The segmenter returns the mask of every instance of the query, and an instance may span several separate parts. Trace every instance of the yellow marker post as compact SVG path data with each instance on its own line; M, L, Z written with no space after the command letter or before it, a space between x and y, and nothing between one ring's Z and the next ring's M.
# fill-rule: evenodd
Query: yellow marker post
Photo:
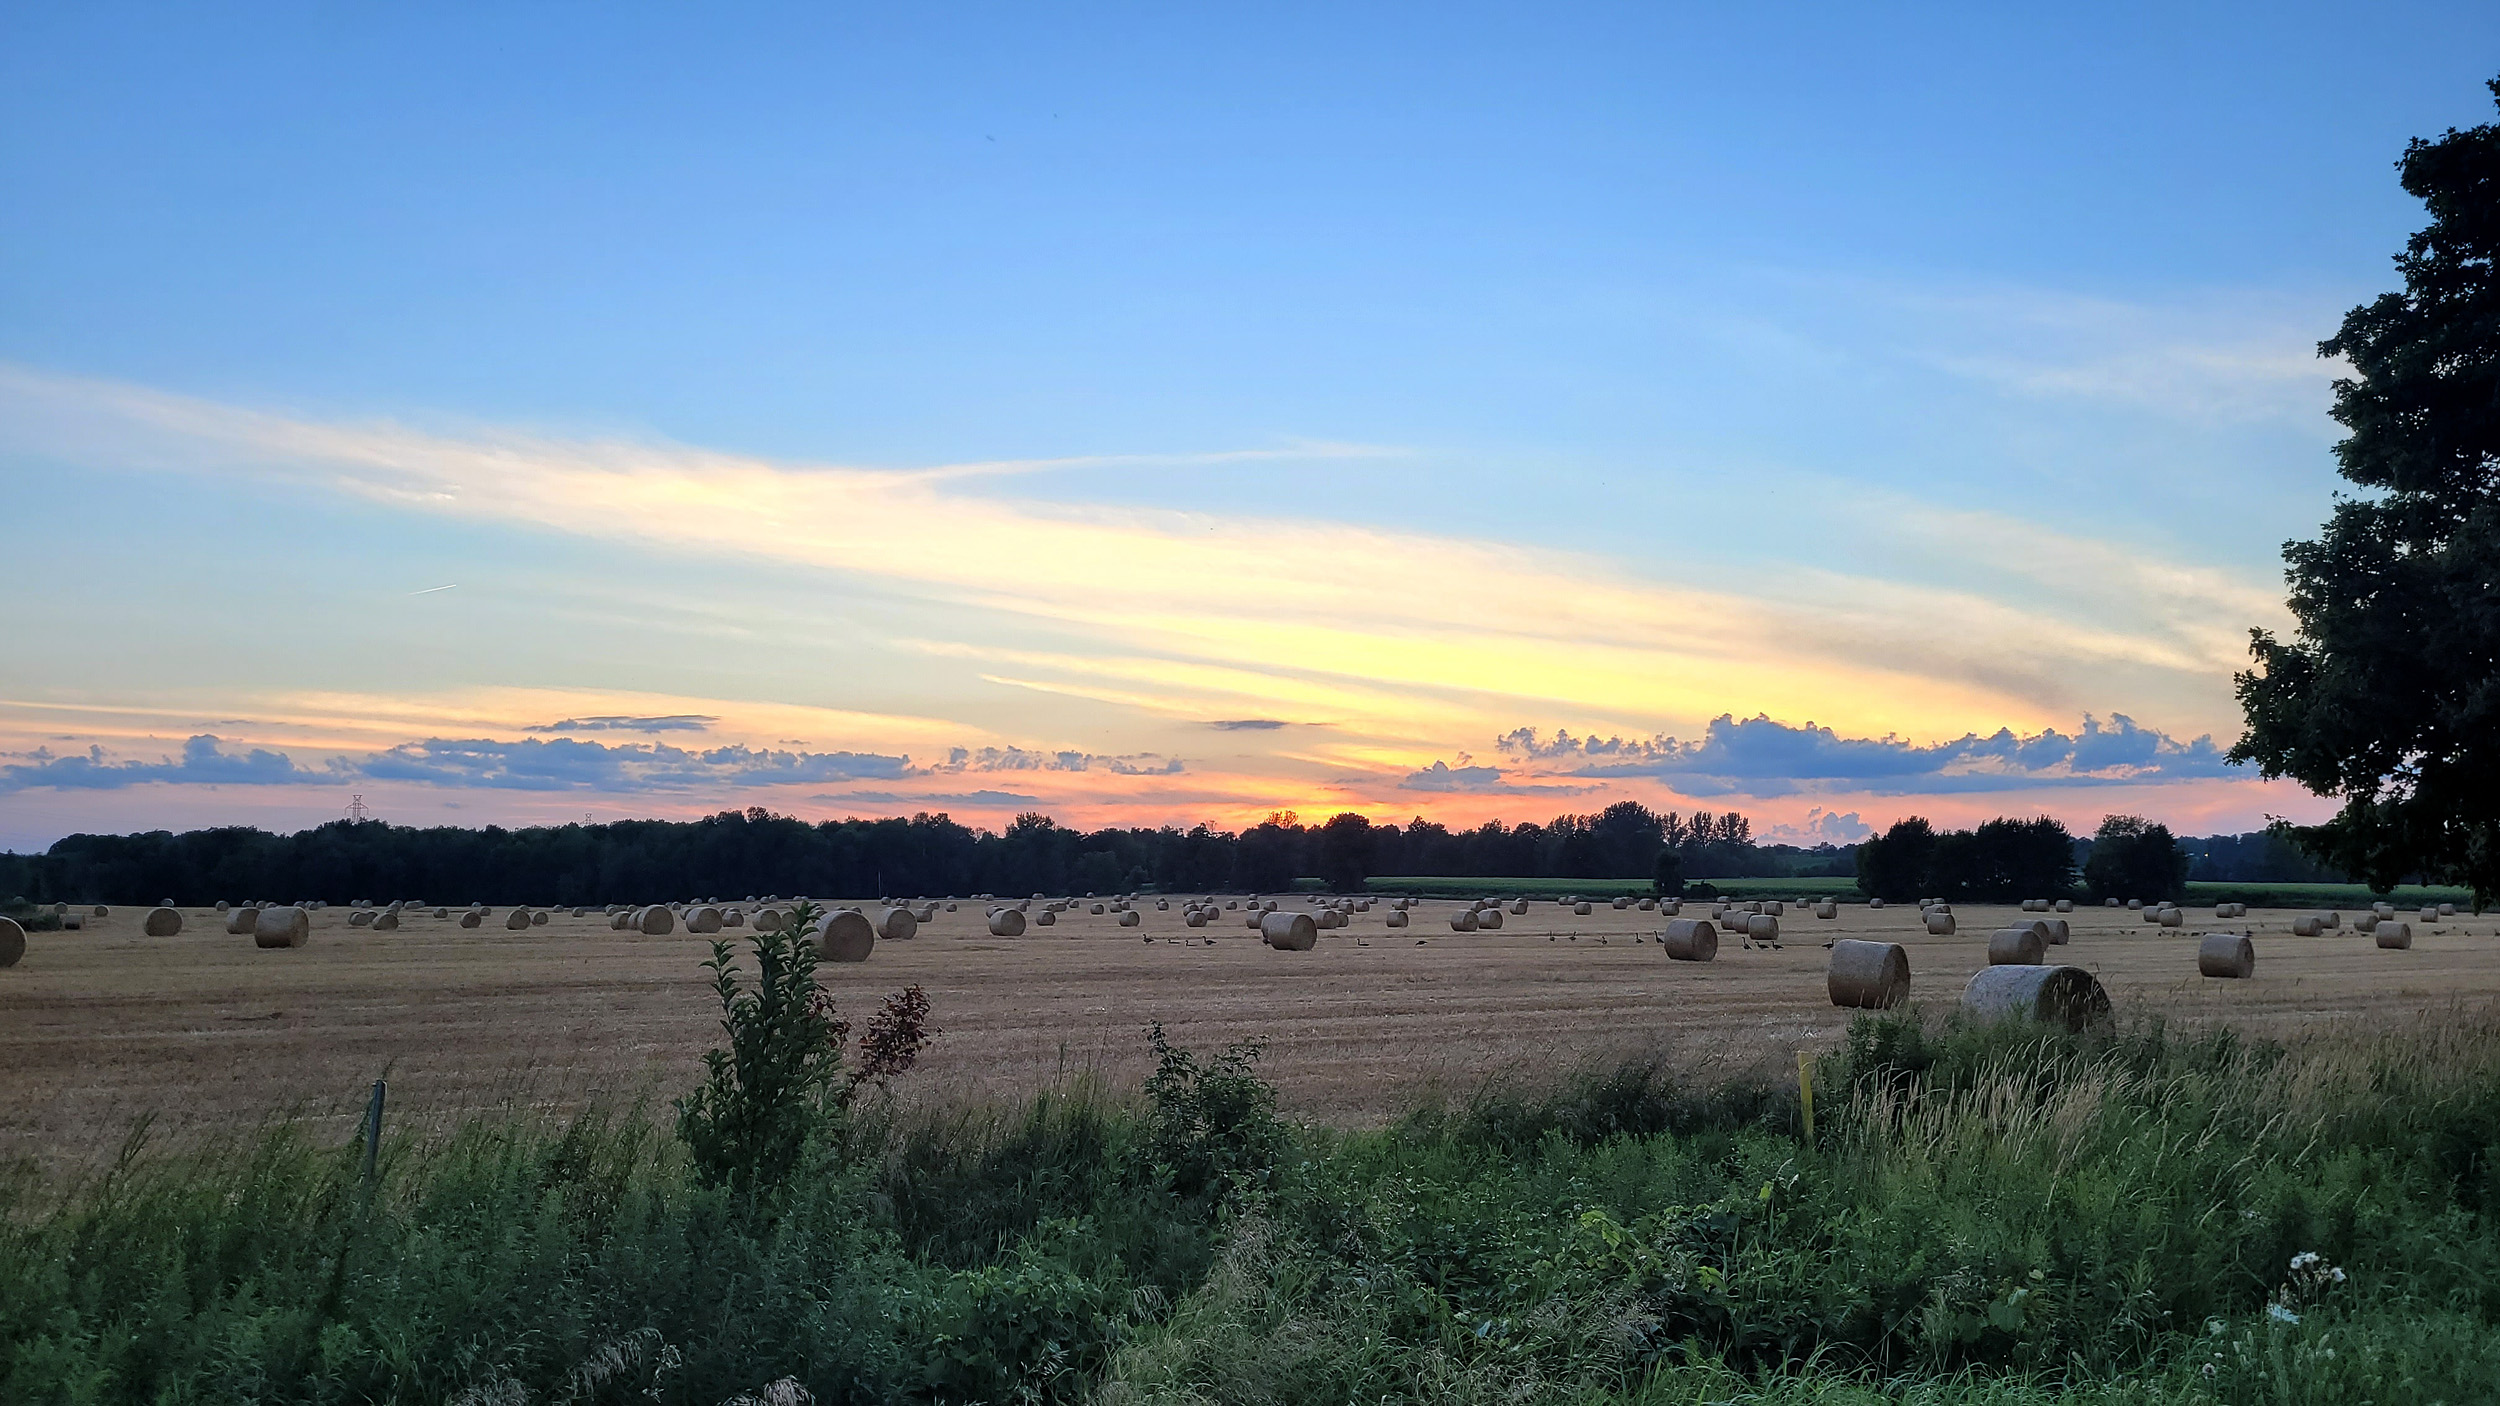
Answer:
M1800 1089L1804 1140L1811 1146L1815 1139L1813 1092L1811 1072L1811 1058L1808 1052L1801 1050L1797 1053L1798 1074Z

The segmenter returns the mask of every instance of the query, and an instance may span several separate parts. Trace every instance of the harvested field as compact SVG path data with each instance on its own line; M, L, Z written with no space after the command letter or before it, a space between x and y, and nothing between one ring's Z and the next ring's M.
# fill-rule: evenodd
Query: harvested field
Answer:
M1914 907L1844 905L1835 921L1790 915L1781 951L1750 950L1726 933L1712 963L1671 962L1653 940L1665 917L1600 905L1586 918L1544 901L1496 932L1451 933L1446 902L1422 902L1414 928L1388 929L1383 904L1299 953L1270 950L1234 911L1192 930L1180 910L1142 909L1142 929L1076 909L1017 938L990 936L981 904L936 913L912 942L880 942L866 963L824 967L824 980L855 1020L900 986L924 985L943 1033L908 1086L923 1094L1009 1092L1085 1070L1131 1084L1146 1070L1143 1026L1158 1018L1185 1045L1267 1040L1266 1068L1296 1113L1357 1122L1380 1118L1434 1087L1460 1093L1490 1076L1530 1076L1649 1047L1681 1054L1697 1079L1834 1042L1851 1016L1827 1002L1823 943L1846 935L1903 943L1911 958L1914 1004L1950 1007L2016 908L1963 904L1956 937L1927 937ZM394 1120L435 1120L493 1105L673 1095L690 1083L718 1028L700 969L710 939L613 931L607 916L561 913L518 933L409 910L396 933L350 928L348 909L318 911L306 947L264 951L197 909L174 937L144 937L145 909L119 907L81 932L31 932L24 961L0 975L0 1158L74 1164L108 1154L142 1114L162 1133L251 1122L282 1108L349 1119L370 1081L388 1071ZM2162 930L2129 911L2077 907L2071 943L2051 955L2097 975L2122 1019L2139 1012L2283 1037L2344 1017L2401 1017L2500 997L2500 923L2488 916L2417 925L2410 950L2384 950L2354 931L2295 938L2289 909ZM2255 933L2254 978L2216 981L2196 975L2197 934L2228 929Z

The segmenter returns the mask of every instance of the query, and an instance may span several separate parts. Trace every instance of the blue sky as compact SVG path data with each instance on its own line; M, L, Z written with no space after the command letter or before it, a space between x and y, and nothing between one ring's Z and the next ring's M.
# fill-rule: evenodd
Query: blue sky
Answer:
M557 816L459 766L566 716L703 716L705 732L635 745L896 759L852 789L790 779L771 801L808 814L905 810L942 798L976 821L1034 802L1079 818L1236 822L1267 807L1413 809L1412 777L1497 773L1479 785L1426 782L1435 814L1749 794L1763 816L2129 806L2234 827L2308 802L2211 768L2062 760L1956 741L2138 728L2183 758L2237 735L2228 679L2246 625L2279 625L2279 543L2315 528L2334 486L2320 337L2393 278L2388 260L2421 215L2392 179L2406 138L2490 119L2500 15L2487 6L2015 8L735 8L515 7L142 9L99 4L0 18L0 513L61 556L4 588L21 634L0 675L0 845L41 844L69 829L326 819L359 783L400 819ZM720 775L600 756L560 813L701 811L778 773L743 761ZM1587 776L1499 740L1521 728L1679 742L1674 766ZM1809 724L1944 766L1925 795L1815 761ZM1156 759L976 787L945 760L956 751ZM1803 744L1698 780L1686 765L1757 717ZM305 778L260 786L146 769L259 748ZM117 786L30 781L64 756L124 767Z

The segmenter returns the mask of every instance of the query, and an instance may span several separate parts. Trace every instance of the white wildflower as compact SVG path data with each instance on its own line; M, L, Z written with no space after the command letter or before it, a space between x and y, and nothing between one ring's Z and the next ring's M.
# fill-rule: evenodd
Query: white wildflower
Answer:
M2268 1313L2271 1318L2279 1322L2290 1324L2300 1323L2300 1316L2281 1303L2269 1304Z

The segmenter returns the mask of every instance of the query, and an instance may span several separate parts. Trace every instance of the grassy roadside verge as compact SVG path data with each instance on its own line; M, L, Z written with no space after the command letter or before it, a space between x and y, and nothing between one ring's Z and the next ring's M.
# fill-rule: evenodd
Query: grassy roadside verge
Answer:
M1362 1133L1282 1123L1251 1059L1173 1052L1146 1091L1073 1084L1011 1106L918 1108L874 1100L816 1130L800 1173L773 1195L746 1199L699 1184L674 1138L630 1108L551 1123L504 1117L389 1147L369 1193L354 1153L284 1123L179 1155L146 1148L79 1185L0 1182L0 1399L75 1402L729 1402L788 1378L819 1401L2200 1402L2482 1401L2500 1372L2500 1019L2482 1011L2392 1032L2353 1027L2291 1049L2145 1027L2084 1038L1869 1018L1816 1067L1817 1135L1804 1139L1794 1084L1689 1086L1655 1063L1589 1071L1530 1092L1489 1092Z

